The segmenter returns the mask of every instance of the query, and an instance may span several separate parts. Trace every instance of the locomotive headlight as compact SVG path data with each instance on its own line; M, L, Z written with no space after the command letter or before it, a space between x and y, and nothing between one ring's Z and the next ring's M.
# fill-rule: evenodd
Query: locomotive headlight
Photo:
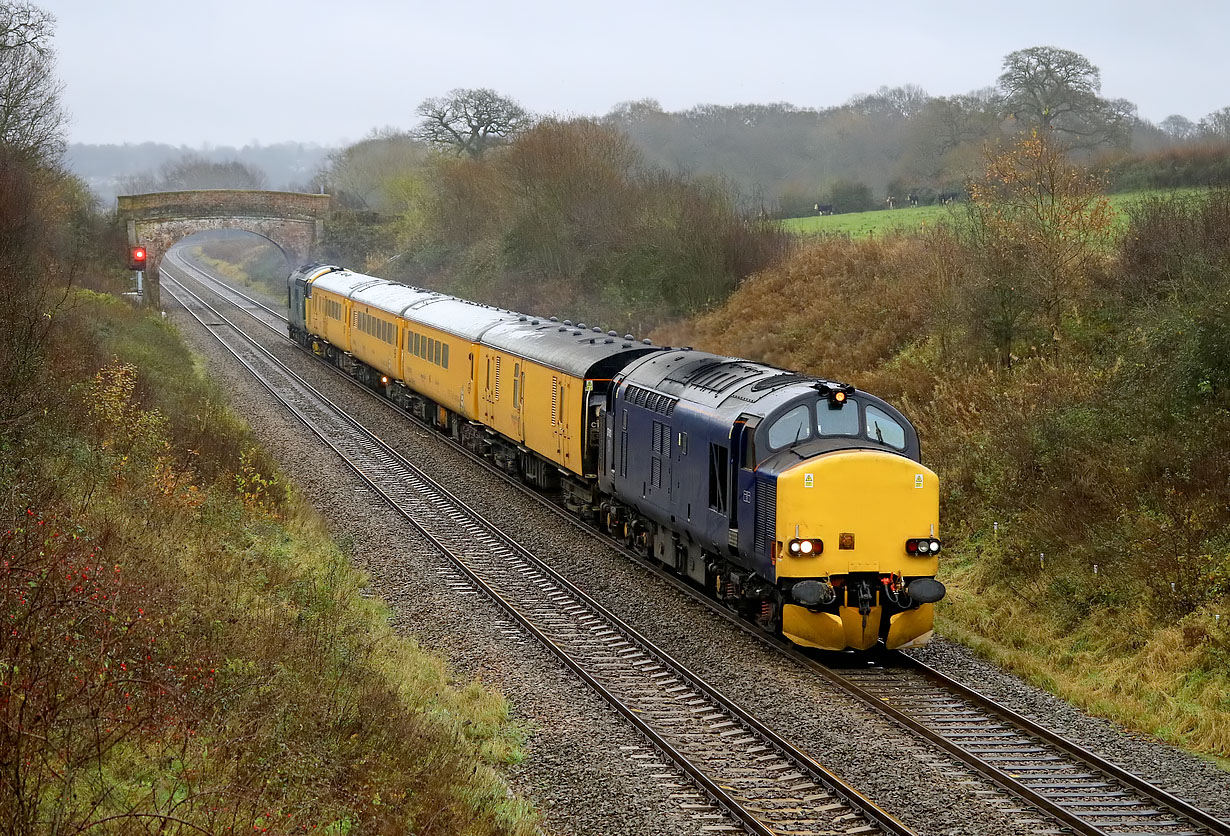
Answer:
M799 545L800 551L804 554L808 554L812 553L814 547L812 542L809 540L803 540Z
M789 546L790 552L794 554L799 554L801 546L799 541L795 540L790 542Z
M389 381L389 377L381 375L381 384L383 385L387 385Z
M937 555L941 550L941 544L939 540L932 538L911 538L906 541L905 547L908 555L927 556Z

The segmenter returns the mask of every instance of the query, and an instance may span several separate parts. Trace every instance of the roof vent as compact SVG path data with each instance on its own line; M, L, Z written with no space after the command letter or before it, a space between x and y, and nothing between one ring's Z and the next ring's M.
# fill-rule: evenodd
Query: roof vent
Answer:
M572 327L573 324L571 320L567 320L562 321L565 326Z
M623 349L629 349L632 347L630 343L624 343L622 346Z
M613 339L608 337L604 341L604 343L609 344L613 343L614 341Z
M540 325L540 320L537 319L533 319L530 324L535 326Z
M526 322L529 318L525 316L520 316L518 321L521 322Z
M557 330L562 333L567 331L568 329L562 326L557 329Z
M635 339L634 335L629 334L625 334L624 339L628 341L634 341Z
M580 336L582 332L578 330L573 332L573 336Z
M642 344L647 345L652 345L652 343L650 339L646 338L641 340Z
M608 336L613 337L617 336L617 332L613 330L606 331Z
M598 326L593 326L592 330L597 333L601 333L602 329Z
M582 322L578 322L575 326L581 329L585 329L587 328L586 324Z
M558 322L558 317L554 316L551 316L550 319L551 322Z

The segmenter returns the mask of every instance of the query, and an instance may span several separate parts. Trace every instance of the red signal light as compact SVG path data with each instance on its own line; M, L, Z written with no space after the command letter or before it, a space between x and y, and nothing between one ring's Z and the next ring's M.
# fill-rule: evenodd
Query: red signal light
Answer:
M144 270L146 266L148 253L147 249L142 246L134 246L130 248L128 269L133 270Z

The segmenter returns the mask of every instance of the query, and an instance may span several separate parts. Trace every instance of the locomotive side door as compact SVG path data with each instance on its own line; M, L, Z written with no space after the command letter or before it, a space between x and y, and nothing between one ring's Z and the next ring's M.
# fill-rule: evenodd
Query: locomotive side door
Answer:
M756 428L760 422L760 417L744 414L737 419L732 430L731 456L733 460L732 475L731 529L737 529L737 539L733 536L730 545L742 554L750 554L753 547L756 491L755 486L756 454L754 440Z

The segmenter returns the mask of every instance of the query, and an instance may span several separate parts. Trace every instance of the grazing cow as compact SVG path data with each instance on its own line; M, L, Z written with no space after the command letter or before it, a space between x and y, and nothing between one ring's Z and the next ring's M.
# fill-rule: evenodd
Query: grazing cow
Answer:
M941 192L938 196L938 202L941 204L949 204L959 199L960 195L960 192Z
M814 209L818 215L834 215L834 204L822 204L816 203Z
M891 210L895 208L896 202L896 198L893 196L888 196L886 199L887 208Z
M908 200L911 207L918 207L919 203L919 199L917 193L911 192L908 196Z

